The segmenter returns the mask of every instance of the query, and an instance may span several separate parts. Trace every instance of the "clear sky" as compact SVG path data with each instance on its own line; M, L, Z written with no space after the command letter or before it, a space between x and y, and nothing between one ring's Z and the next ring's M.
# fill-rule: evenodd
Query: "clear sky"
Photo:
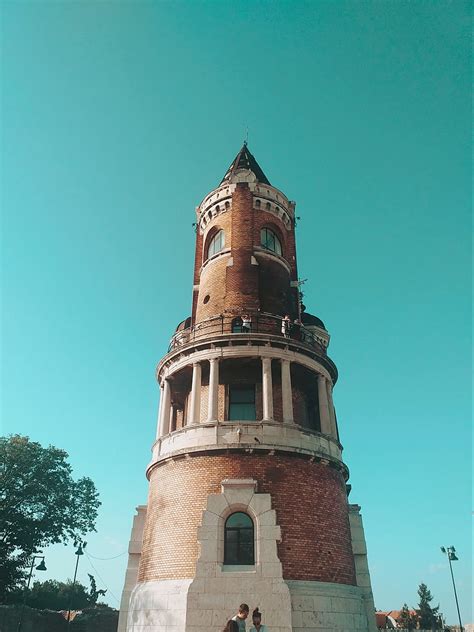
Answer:
M109 604L116 605L122 589L130 527L135 506L146 502L147 485L144 473L155 432L158 392L153 374L177 323L190 314L195 207L220 181L249 129L249 146L271 182L297 203L299 269L308 310L323 318L332 336L330 353L341 371L335 395L345 459L351 471L352 501L362 504L376 608L393 609L416 604L418 583L426 582L451 623L457 622L449 571L439 546L455 544L461 560L454 565L464 621L470 621L471 440L470 427L470 274L469 3L465 2L314 2L2 2L2 17L2 430L67 449L76 476L89 475L96 483L102 502L97 534L90 536L88 548L96 572L83 557L78 578L87 584L87 572L95 573L99 587L108 587ZM48 572L39 576L65 579L74 573L73 545L46 550Z

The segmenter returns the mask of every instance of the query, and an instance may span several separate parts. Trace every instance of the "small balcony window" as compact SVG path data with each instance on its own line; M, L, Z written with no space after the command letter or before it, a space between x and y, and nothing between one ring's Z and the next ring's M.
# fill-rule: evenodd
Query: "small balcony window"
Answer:
M232 333L243 333L243 325L242 318L238 317L237 317L232 320Z
M243 386L230 386L229 391L229 420L252 421L256 421L255 392L255 385L247 385Z
M225 238L224 231L220 229L214 236L211 240L208 247L207 254L207 259L211 258L211 257L219 252L224 248L225 242Z
M282 255L282 249L280 240L277 236L271 229L267 228L263 228L261 231L261 246L266 249L271 251L279 255Z
M225 525L224 550L224 565L237 565L242 566L255 564L254 541L254 525L252 520L249 515L242 512L237 512L230 515L227 519Z

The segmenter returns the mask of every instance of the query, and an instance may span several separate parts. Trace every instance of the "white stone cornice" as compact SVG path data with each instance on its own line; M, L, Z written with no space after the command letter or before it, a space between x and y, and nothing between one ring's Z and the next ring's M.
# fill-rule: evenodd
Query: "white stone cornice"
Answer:
M202 265L200 269L200 275L210 266L216 261L221 259L223 257L230 257L231 252L231 248L225 248L206 260Z
M325 461L327 465L332 462L343 468L341 446L335 438L325 434L302 427L294 423L286 423L270 421L263 421L250 422L243 421L209 422L188 425L163 437L152 446L152 457L148 469L164 459L172 458L192 453L228 449L237 449L249 452L276 450L318 458Z
M273 261L277 262L284 267L288 274L291 274L291 268L289 264L285 258L270 251L261 247L256 246L254 249L254 255Z
M266 358L287 360L303 366L316 373L323 375L326 379L331 380L331 377L328 371L323 365L303 354L287 349L276 348L263 345L250 345L243 346L219 347L197 351L190 350L190 353L181 355L171 360L160 368L160 378L167 378L180 371L185 367L194 363L215 358L236 358L245 357Z

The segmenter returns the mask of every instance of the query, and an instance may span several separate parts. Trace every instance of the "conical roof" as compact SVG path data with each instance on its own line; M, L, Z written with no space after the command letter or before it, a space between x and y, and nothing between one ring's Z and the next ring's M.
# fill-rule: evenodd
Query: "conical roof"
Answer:
M231 176L239 170L243 169L252 171L254 174L258 182L270 185L270 183L254 157L249 150L245 141L242 147L228 169L224 177L221 182L221 184L226 181L230 180Z

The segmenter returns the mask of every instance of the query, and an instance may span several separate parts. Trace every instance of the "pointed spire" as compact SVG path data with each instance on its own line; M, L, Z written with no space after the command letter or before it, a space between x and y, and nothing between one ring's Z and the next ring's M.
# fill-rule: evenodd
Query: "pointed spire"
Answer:
M231 164L221 182L222 183L229 180L238 170L249 170L253 172L258 182L270 185L269 181L258 164L256 160L247 147L247 141L245 141L241 149Z

